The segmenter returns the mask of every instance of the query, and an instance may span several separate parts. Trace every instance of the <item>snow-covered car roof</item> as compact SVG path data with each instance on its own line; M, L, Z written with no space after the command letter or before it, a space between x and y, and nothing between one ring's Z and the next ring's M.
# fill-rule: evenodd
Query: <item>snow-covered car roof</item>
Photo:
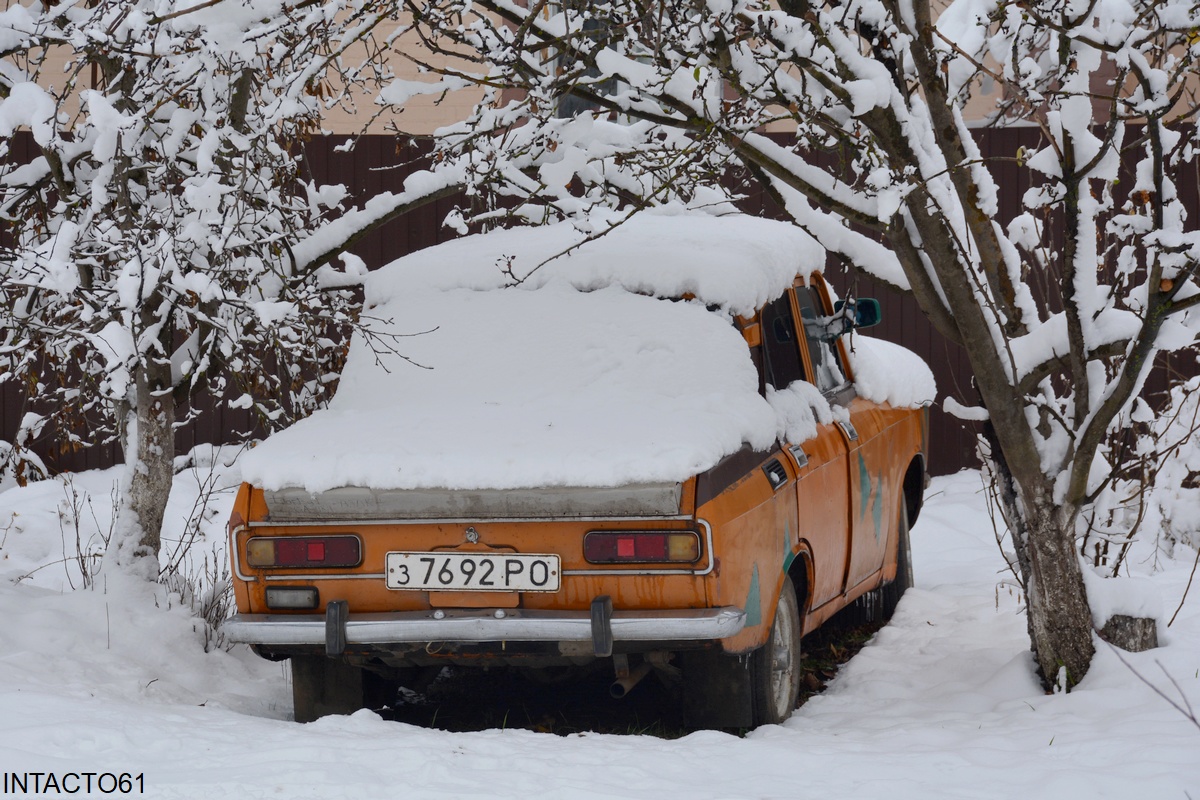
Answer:
M567 223L535 227L503 229L461 238L413 253L367 276L367 303L384 305L400 294L416 290L499 289L520 279L522 289L539 289L549 285L564 285L585 292L615 285L631 292L662 298L690 297L733 314L749 315L787 289L797 275L823 269L825 250L805 232L790 224L738 214L721 215L656 213L648 210L626 220L620 217L596 221L588 231Z
M364 338L356 335L332 405L265 441L243 459L244 479L267 490L301 488L314 493L348 485L380 489L502 489L560 486L610 486L681 481L712 466L747 443L759 450L771 446L780 430L777 412L761 395L746 343L731 322L731 314L747 314L783 293L798 275L823 268L824 252L811 238L789 224L742 216L644 214L546 264L546 260L588 237L569 224L499 231L460 239L411 254L367 276L366 301L376 334L406 336L394 343L406 359L372 350ZM513 275L527 279L511 287Z

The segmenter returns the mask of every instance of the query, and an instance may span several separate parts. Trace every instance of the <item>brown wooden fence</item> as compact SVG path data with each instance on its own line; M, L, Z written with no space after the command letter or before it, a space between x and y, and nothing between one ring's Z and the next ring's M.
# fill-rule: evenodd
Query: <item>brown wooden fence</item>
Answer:
M832 283L844 292L852 280L857 295L878 297L884 308L884 322L871 334L904 345L919 355L932 367L941 395L949 394L966 404L974 404L976 396L971 385L971 370L963 350L936 334L913 301L861 275L832 275ZM348 153L337 149L346 137L320 137L306 144L304 156L312 177L319 183L343 183L359 198L401 188L405 176L421 166L420 152L412 148L398 149L394 138L383 136L365 136ZM369 235L354 251L373 269L408 253L453 238L454 234L440 224L460 200L451 198L419 209ZM1018 212L1022 194L1029 188L1028 170L1018 168L1014 157L1020 147L1037 147L1039 132L1031 127L980 131L979 140L985 158L993 159L993 172L1001 189L998 219L1006 224ZM182 453L199 443L230 443L257 432L253 418L246 410L233 409L219 399L205 396L193 401L202 413L177 432L177 451ZM931 412L930 472L944 475L975 465L976 426L948 416L940 410L940 401ZM52 431L36 443L35 449L55 471L102 468L120 462L119 449L113 444L64 453ZM10 381L0 386L0 440L11 440L25 411L25 400L19 387ZM771 216L778 212L762 195L751 195L742 202L747 212ZM1200 209L1196 180L1179 187L1195 220ZM1168 364L1156 370L1146 391L1161 391L1166 385ZM31 143L20 143L13 153L14 158L31 157ZM1177 357L1174 364L1195 370L1194 358Z

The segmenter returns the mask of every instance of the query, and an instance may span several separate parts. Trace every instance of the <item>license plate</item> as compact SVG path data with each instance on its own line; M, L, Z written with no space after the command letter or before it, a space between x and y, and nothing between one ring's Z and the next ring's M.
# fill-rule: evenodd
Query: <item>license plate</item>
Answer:
M558 555L546 554L455 552L388 552L386 559L387 572L386 583L388 589L480 591L554 592L560 587L560 560Z

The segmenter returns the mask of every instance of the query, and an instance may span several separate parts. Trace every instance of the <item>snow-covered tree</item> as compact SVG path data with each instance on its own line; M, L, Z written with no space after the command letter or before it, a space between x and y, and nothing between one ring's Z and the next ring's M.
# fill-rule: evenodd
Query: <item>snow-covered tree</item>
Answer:
M1158 352L1194 346L1200 297L1195 281L1200 238L1180 199L1180 186L1194 181L1200 10L1188 0L953 0L939 12L929 0L603 0L587 3L564 0L404 0L428 49L429 84L393 83L381 100L401 101L412 93L480 86L488 90L472 116L440 138L439 162L462 170L477 191L502 199L486 214L586 219L589 210L601 205L628 208L675 198L701 203L717 193L710 177L738 164L831 252L915 297L940 334L966 348L975 376L993 464L1028 594L1030 637L1045 680L1069 687L1085 676L1095 647L1077 543L1082 513L1108 478L1100 449L1110 432L1129 424L1135 400ZM1025 211L1005 227L996 221L999 188L964 119L963 108L985 81L1000 88L995 116L1040 126L1042 146L1011 155L1033 186L1021 199ZM473 69L441 67L447 53ZM785 143L763 131L794 130Z
M354 286L366 269L355 257L336 258L364 229L405 210L408 195L383 195L368 208L342 214L343 189L304 182L296 143L318 130L322 112L388 73L381 54L382 24L395 17L395 4L381 0L92 0L80 2L9 4L0 14L0 276L0 379L21 380L45 414L91 425L93 441L119 436L129 470L124 507L132 547L154 554L172 478L177 407L200 388L232 393L233 403L255 406L267 421L285 421L322 403L341 364L348 330L357 325L358 296ZM13 149L20 136L32 137L33 158L19 158Z

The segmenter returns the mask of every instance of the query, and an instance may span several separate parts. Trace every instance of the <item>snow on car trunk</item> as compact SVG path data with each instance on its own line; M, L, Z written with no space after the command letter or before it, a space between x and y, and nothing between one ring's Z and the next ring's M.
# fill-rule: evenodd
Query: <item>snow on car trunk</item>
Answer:
M430 331L397 344L418 366L372 352L365 341L356 340L333 407L276 436L249 455L246 477L269 490L293 485L315 492L338 487L479 489L548 486L604 486L684 479L750 441L761 449L773 441L774 419L757 392L757 377L743 340L730 323L696 303L663 301L611 288L590 293L556 287L533 291L447 291L404 294L376 311L396 320L377 331Z

